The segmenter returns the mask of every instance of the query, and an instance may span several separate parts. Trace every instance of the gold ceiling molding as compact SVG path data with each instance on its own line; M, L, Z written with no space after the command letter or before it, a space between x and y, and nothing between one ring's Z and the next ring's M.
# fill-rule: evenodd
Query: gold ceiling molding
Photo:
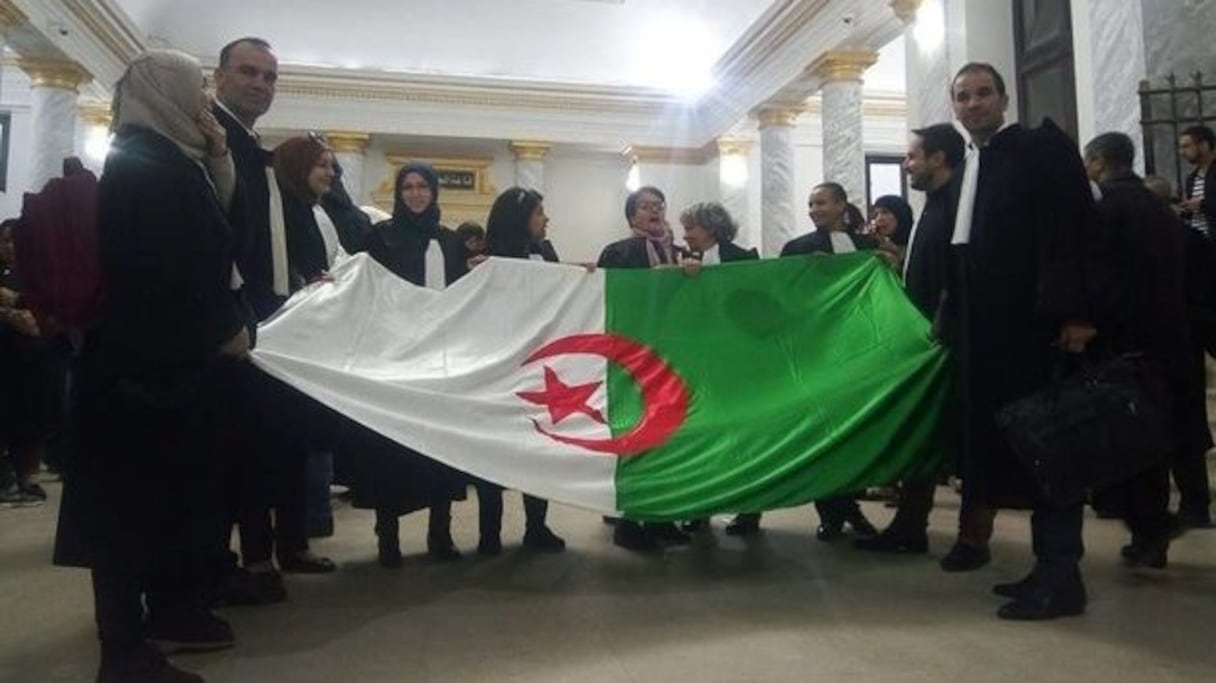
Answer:
M719 156L746 156L750 150L752 143L750 139L734 136L722 136L717 139L716 143Z
M514 155L517 160L536 161L542 161L547 155L552 146L546 143L530 141L512 141L509 146Z
M754 23L717 63L715 73L719 82L741 82L773 58L775 53L793 37L803 31L828 4L828 0L780 0L761 19Z
M149 48L138 30L131 26L129 22L115 4L96 0L60 0L70 13L87 28L90 33L123 64L128 64L139 54Z
M907 115L907 102L905 97L864 97L862 104L863 117L873 118L906 119ZM814 115L823 115L822 99L817 96L808 100L805 109L806 113Z
M325 139L333 151L338 153L361 154L365 152L370 143L370 134L366 133L346 131L330 131L325 133Z
M797 117L805 111L805 106L774 106L767 105L757 108L755 113L760 129L775 127L788 127L793 126Z
M891 0L890 5L897 16L905 23L910 23L915 20L917 12L923 0Z
M100 127L109 128L112 120L112 111L109 103L94 101L78 102L77 112L80 119L89 127Z
M819 57L808 67L808 71L820 77L824 82L861 81L864 71L877 62L878 56L877 52L868 48L853 49L833 50L824 53Z
M26 15L9 0L0 0L0 34L5 33L9 29L28 22Z
M701 165L706 163L714 157L717 153L716 143L712 142L699 148L681 147L643 146L636 145L628 147L623 153L626 157L641 163L681 165Z
M18 59L18 65L20 69L29 75L32 87L42 87L69 90L78 93L79 86L91 80L92 76L78 64L72 61L28 58Z

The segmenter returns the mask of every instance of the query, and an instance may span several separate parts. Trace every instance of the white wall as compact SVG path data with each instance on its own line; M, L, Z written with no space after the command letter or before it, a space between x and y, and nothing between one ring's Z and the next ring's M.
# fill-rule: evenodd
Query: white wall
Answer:
M0 109L12 112L12 127L10 131L6 191L0 194L0 219L5 219L19 215L32 161L32 124L30 116L30 107L32 99L28 77L16 67L5 66L0 71Z

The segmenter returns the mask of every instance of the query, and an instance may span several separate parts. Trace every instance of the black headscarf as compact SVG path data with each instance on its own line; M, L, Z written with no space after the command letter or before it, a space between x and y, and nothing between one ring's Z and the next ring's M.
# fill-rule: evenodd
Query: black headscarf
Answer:
M431 166L422 162L410 162L403 166L397 174L394 185L394 207L392 223L395 229L424 234L429 239L437 237L439 231L440 209L438 204L439 188L438 177ZM431 204L420 214L416 214L408 208L401 196L401 186L409 173L415 173L422 177L430 187L432 194Z
M897 221L897 227L892 237L892 241L898 246L906 246L910 238L914 222L912 209L904 199L895 195L887 195L877 198L874 202L874 207L885 209L894 215Z

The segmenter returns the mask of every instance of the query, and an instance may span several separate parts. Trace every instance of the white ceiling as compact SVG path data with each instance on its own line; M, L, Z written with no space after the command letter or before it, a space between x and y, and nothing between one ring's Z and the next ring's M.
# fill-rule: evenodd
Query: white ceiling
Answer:
M347 0L208 0L204 3L169 0L113 0L154 44L182 49L210 61L227 39L254 34L270 41L283 63L454 75L487 76L572 83L655 87L674 92L698 89L716 61L773 4L774 0Z

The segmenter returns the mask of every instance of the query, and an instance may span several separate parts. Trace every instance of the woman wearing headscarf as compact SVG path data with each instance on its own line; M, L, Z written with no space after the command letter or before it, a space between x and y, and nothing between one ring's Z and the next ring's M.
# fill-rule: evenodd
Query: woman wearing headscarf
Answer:
M228 220L236 180L223 129L212 117L199 63L184 53L156 49L137 56L117 85L114 101L115 135L97 195L99 253L105 287L101 311L85 338L75 386L78 455L67 474L59 536L75 534L76 548L57 544L57 562L91 566L101 650L99 681L202 681L201 677L173 668L149 640L167 651L213 649L233 645L232 628L202 607L202 569L223 533L221 502L223 474L217 453L228 452L221 440L238 397L239 376L250 345L247 313L234 286L234 235Z
M885 195L876 199L871 210L871 223L873 235L879 240L881 247L896 255L901 266L910 240L914 224L913 212L909 204L902 197L894 195Z
M461 558L450 535L451 501L464 498L468 481L464 474L382 437L348 421L345 440L355 462L355 506L376 509L376 528L381 566L392 568L402 566L399 537L399 516L426 507L430 510L427 542L428 554L436 560L453 560ZM440 225L439 188L438 177L429 165L414 162L403 166L396 176L394 211L391 219L375 225L366 242L366 252L394 274L416 285L442 290L467 273L467 253L457 233Z
M502 193L493 204L487 221L485 242L487 256L558 262L558 256L546 238L548 219L544 211L543 196L534 190L512 187ZM480 541L478 547L479 554L494 556L501 553L502 487L480 479L474 482L478 491ZM559 552L565 549L565 541L552 532L546 524L548 501L524 493L522 497L525 514L525 532L522 545L532 549L550 552Z

